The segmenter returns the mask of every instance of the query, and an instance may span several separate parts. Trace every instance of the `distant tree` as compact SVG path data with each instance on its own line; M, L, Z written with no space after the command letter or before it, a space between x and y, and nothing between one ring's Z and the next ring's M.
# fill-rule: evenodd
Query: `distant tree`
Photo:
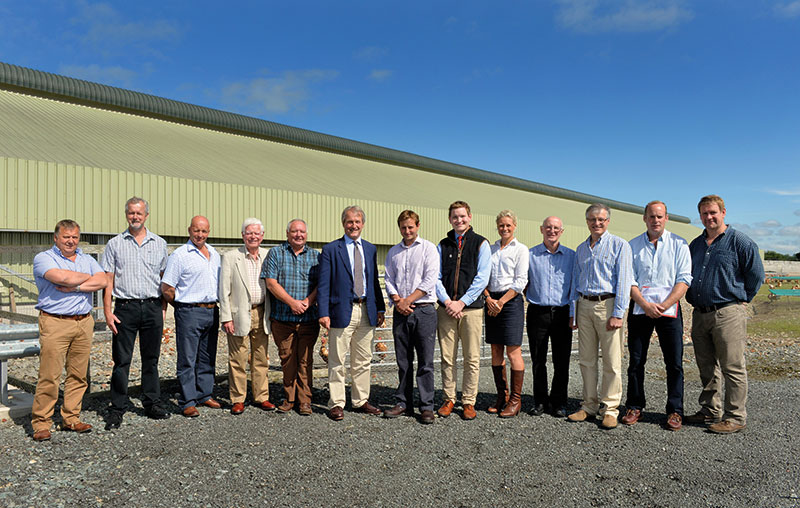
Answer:
M764 257L765 260L791 261L796 259L800 259L800 252L794 256L783 254L773 251L766 251Z
M797 260L800 261L800 252L799 252L794 255Z

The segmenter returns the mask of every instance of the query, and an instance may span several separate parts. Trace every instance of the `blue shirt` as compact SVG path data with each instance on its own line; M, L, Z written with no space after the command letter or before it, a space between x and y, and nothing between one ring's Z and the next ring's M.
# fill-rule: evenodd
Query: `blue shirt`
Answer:
M689 287L692 281L691 268L691 258L687 242L681 237L665 230L655 244L650 241L647 231L630 241L633 259L633 285L639 287L673 287L678 283L684 283Z
M212 303L217 301L218 284L221 262L220 256L211 245L206 244L209 254L208 260L203 253L190 241L176 249L168 259L162 282L175 288L175 301L181 303Z
M591 236L579 245L576 251L576 260L573 275L573 287L575 291L571 297L576 301L581 295L596 296L607 294L615 294L615 299L613 311L611 317L622 318L627 309L630 299L630 288L633 282L631 249L629 243L621 238L606 231L598 240L594 247L590 246Z
M543 243L529 249L529 269L528 276L529 282L526 297L529 303L542 306L563 306L569 304L572 300L570 296L572 284L572 279L576 252L560 244L555 253L551 253Z
M165 240L148 230L144 239L140 245L127 228L124 232L111 239L107 244L102 261L102 265L105 272L114 273L113 294L114 298L131 299L139 299L156 298L161 295L160 288L161 273L165 270L167 262L167 245Z
M36 283L39 293L36 309L52 314L63 315L83 315L89 313L92 309L92 292L72 292L66 293L58 290L55 285L44 277L45 273L52 269L61 269L93 275L103 270L94 258L82 252L80 248L76 249L75 262L63 256L60 250L54 245L51 249L37 254L34 258L33 269Z
M705 231L691 242L689 249L691 254L693 282L686 295L687 302L695 306L709 306L733 301L750 302L758 291L764 280L765 274L757 245L747 236L728 225L725 231L715 239L709 247L706 242L707 232Z
M320 252L306 245L299 255L295 255L291 246L286 242L281 245L270 250L262 266L261 278L275 279L282 288L293 298L297 300L302 300L309 296L318 285ZM318 309L316 304L311 306L302 315L295 315L289 306L270 294L271 304L270 318L277 321L290 322L315 322L318 318Z
M472 304L480 295L483 290L487 287L491 271L491 248L488 241L483 241L479 248L477 272L471 284L465 293L460 299L466 307ZM436 285L436 291L437 297L440 302L445 302L450 299L448 294L441 281L441 261L440 263L438 279ZM441 246L437 244L437 251L441 260ZM458 243L458 238L464 235L456 235L456 240Z

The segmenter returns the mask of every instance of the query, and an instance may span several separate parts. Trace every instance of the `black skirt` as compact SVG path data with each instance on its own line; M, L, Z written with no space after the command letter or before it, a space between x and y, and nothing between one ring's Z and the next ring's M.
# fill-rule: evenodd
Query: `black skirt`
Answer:
M506 303L500 313L496 317L489 316L488 311L485 312L485 325L486 343L491 344L499 344L507 346L520 346L522 343L522 337L524 326L524 301L521 294L517 294L515 297ZM492 299L500 299L506 292L489 292Z

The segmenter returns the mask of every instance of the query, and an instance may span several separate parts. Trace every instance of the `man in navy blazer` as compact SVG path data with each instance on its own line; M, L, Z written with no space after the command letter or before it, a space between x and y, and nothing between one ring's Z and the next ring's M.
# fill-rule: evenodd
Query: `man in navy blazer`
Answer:
M359 206L349 206L342 212L343 237L324 246L320 257L318 294L319 324L329 330L329 354L328 363L330 399L328 417L335 421L342 421L345 402L345 355L350 349L351 399L354 411L377 416L382 412L368 402L370 390L370 366L372 355L372 340L376 326L382 326L384 321L385 305L378 278L375 246L360 238L365 221L365 214Z

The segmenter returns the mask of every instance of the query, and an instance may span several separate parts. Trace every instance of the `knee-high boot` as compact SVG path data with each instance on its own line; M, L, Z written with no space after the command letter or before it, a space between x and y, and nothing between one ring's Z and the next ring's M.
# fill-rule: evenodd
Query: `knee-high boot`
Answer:
M497 398L495 404L488 408L488 413L498 413L503 410L508 400L509 396L505 365L494 366L493 364L492 369L497 390Z
M511 395L508 402L505 407L500 413L499 416L503 418L513 417L519 414L521 406L521 393L523 385L524 375L524 370L515 370L511 369Z

